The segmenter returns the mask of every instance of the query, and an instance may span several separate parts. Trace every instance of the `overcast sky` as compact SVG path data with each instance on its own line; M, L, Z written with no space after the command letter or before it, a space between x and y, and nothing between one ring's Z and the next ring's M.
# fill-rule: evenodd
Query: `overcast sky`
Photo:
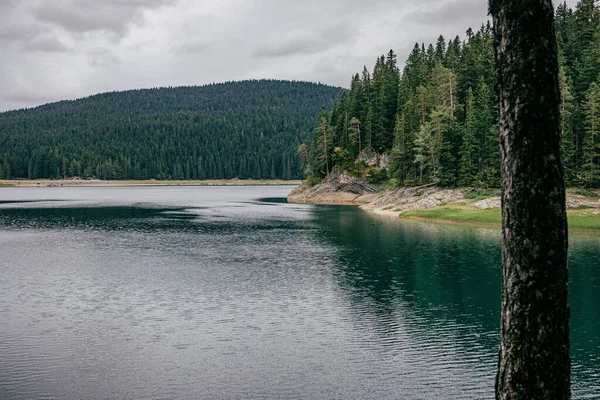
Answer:
M198 85L214 82L260 78L290 79L312 81L347 87L351 76L366 64L371 68L376 57L394 48L402 65L415 42L434 42L441 32L448 40L458 34L462 37L470 25L475 29L487 20L487 1L477 0L0 0L0 111L33 106L53 101L77 98L108 91L165 86Z

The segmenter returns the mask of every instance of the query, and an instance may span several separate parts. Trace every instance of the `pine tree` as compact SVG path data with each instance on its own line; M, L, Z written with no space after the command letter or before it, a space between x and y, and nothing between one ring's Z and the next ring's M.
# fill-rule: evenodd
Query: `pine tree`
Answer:
M426 123L427 109L427 89L422 85L421 85L417 87L416 92L416 96L419 107L420 114L421 118L421 125Z
M361 80L358 73L353 76L351 81L350 88L349 112L352 117L360 118L362 116L363 98L363 89Z
M428 95L428 103L431 108L430 116L430 122L434 125L434 129L437 135L440 147L438 156L433 159L435 167L433 169L434 181L444 186L455 186L459 167L457 162L461 141L457 122L454 116L455 102L454 84L455 80L451 70L443 66L442 63L437 63L432 71L427 91Z
M498 137L495 129L493 125L492 96L491 91L485 81L481 79L477 88L475 98L475 102L477 110L476 117L476 123L477 141L479 144L479 157L478 174L477 179L480 185L487 186L497 186L499 183L498 179L500 162Z
M462 139L462 143L460 153L461 162L460 171L459 184L463 186L472 186L475 182L475 177L477 173L477 160L476 162L477 150L475 132L476 127L475 120L475 104L473 91L469 87L465 107L465 120Z
M384 135L382 147L384 149L389 149L393 144L393 132L395 125L399 102L398 104L400 87L400 73L397 64L397 57L393 50L390 50L387 56L385 66L384 90L385 94L384 127L385 137Z
M329 124L329 116L326 110L323 108L320 114L319 123L314 133L309 156L310 160L309 161L313 166L318 175L316 178L320 178L328 176L331 168L330 161L331 161L330 154L334 144L332 140L332 130ZM282 169L284 173L288 165L282 164Z
M424 123L418 132L415 137L414 142L414 162L418 167L419 172L418 179L419 185L423 184L424 173L425 169L430 163L429 151L430 131Z
M581 95L582 100L586 91L593 81L597 79L600 73L600 64L598 61L600 58L599 40L600 30L600 4L595 0L580 0L577 4L573 17L574 31L575 35L574 40L574 64L576 68L575 88Z
M430 70L432 69L436 62L435 57L435 49L432 43L430 43L427 48L426 53L426 60L429 71Z
M440 175L440 170L442 166L441 160L442 152L444 148L444 141L450 119L449 121L447 110L443 109L437 109L432 112L430 121L424 125L429 132L428 149L431 165L431 181L434 183L439 183L441 178Z
M304 169L306 177L307 176L314 176L314 172L311 165L309 156L308 151L308 146L304 143L298 147L297 153L301 161L301 163Z
M404 184L406 179L407 149L407 145L405 129L405 124L406 118L404 114L401 114L396 120L394 131L394 142L390 156L390 176L395 179L397 184Z
M349 133L350 141L352 144L352 155L356 158L362 151L362 147L361 126L360 121L354 116L349 123Z
M415 157L414 147L413 144L420 129L421 123L421 113L418 104L414 101L414 97L412 95L404 105L402 114L404 121L404 129L406 136L405 142L406 156L406 175L405 182L407 185L416 184L418 180L419 172L416 164L411 162Z
M586 134L583 147L583 160L584 176L583 180L586 185L592 187L597 185L599 177L598 174L598 154L599 143L598 136L600 132L600 88L594 81L589 88L583 108L585 115Z
M434 57L435 63L444 63L447 49L446 47L446 43L445 38L441 35L440 35L437 40L435 50L435 55Z
M414 163L419 166L419 182L421 185L424 181L436 183L439 183L440 165L440 157L443 141L442 116L438 113L434 113L430 121L422 125L414 140L414 146L415 156Z
M452 71L445 67L441 63L437 63L431 74L431 79L427 91L428 103L433 109L443 110L449 117L453 117L454 113L455 99L455 86L456 79Z
M373 148L373 108L371 104L370 104L368 108L368 111L365 120L365 125L364 123L365 131L365 135L367 140L368 148L371 149Z
M576 166L575 159L576 144L574 138L572 126L573 124L572 118L573 114L573 99L564 66L559 69L559 86L561 94L561 102L560 106L561 118L561 135L562 157L565 170L565 178L568 183L574 182L574 174Z
M385 123L387 97L386 88L386 68L384 55L377 60L372 77L372 95L370 105L371 116L367 115L367 122L370 122L370 126L371 134L369 143L371 148L378 152L384 151Z
M372 104L373 94L373 84L370 72L365 65L362 74L360 88L361 88L360 109L360 113L352 116L357 117L360 121L364 121L366 127L366 122L368 117L368 113L371 108Z

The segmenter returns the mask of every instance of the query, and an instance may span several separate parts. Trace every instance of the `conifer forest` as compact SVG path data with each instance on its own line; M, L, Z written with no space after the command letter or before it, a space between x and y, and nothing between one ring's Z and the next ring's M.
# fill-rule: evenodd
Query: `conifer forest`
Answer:
M343 93L330 112L322 108L311 144L297 149L310 181L318 182L333 171L345 171L364 177L373 182L389 180L395 185L416 185L433 184L447 186L500 187L500 155L498 131L498 114L494 92L494 62L492 26L488 23L477 30L468 29L464 40L458 37L448 40L441 35L435 44L416 44L401 71L398 65L396 54L392 51L378 58L372 71L366 68L352 77L349 91ZM573 10L564 3L558 6L555 14L560 68L562 156L568 185L598 187L600 182L600 6L593 0L581 0ZM386 157L385 169L369 170L364 160L370 155Z
M122 180L127 179L262 179L303 179L303 170L295 153L299 144L310 140L317 113L322 104L330 107L343 89L313 83L265 80L215 84L198 87L163 88L106 93L74 101L63 101L29 109L0 113L0 179L37 179L44 178L61 179L74 177Z

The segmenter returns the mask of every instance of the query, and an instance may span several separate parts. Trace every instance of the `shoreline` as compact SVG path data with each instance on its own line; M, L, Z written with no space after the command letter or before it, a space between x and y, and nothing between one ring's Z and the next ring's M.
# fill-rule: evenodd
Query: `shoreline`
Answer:
M472 222L470 221L457 221L446 219L438 219L422 217L410 216L404 216L400 215L399 218L402 219L415 221L428 223L441 224L457 225L466 226L483 227L501 229L503 224L495 223ZM568 230L572 233L578 233L587 234L600 235L600 229L589 229L573 227L569 227ZM379 215L388 215L386 214L382 214L374 210L366 210L369 211L373 211Z
M399 218L404 219L423 222L444 224L461 225L482 227L501 228L502 225L497 223L489 223L470 221L457 221L446 219L428 218L424 217L410 216L402 216L401 214Z
M299 186L303 181L295 180L286 181L284 180L245 180L239 179L207 180L113 180L89 180L79 179L49 180L43 179L41 180L0 180L0 188L23 188L46 187L143 187L154 186L158 187L173 186L187 186L191 187L198 186Z
M431 185L406 188L374 188L351 182L342 183L329 181L312 186L303 184L294 189L288 196L288 203L354 205L365 211L384 216L423 222L485 227L501 229L501 219L500 198L494 190L466 188L439 188ZM572 188L567 191L567 207L570 233L600 234L600 196L594 197L580 195L580 189Z
M494 223L470 222L468 221L457 221L446 219L437 219L422 217L397 215L393 212L371 209L366 209L360 208L366 211L379 215L424 223L436 224L440 224L460 226L482 227L486 228L501 229L502 224ZM592 235L600 235L600 229L588 229L572 227L568 227L569 233Z

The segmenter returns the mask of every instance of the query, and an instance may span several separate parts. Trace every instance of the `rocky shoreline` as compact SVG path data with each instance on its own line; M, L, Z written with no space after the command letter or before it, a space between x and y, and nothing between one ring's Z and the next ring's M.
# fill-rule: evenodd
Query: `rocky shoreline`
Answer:
M298 186L287 197L289 203L323 204L356 205L363 209L386 215L398 216L407 211L435 209L449 204L460 205L482 210L497 209L501 208L501 201L499 196L493 196L485 198L469 199L468 195L475 189L469 188L442 188L432 185L416 187L403 187L391 189L386 189L381 186L356 182L335 180L322 183L312 186L305 184ZM567 208L571 210L580 209L593 209L594 213L600 212L600 198L591 198L571 193L567 193Z
M351 183L327 182L311 186L303 184L294 189L287 197L289 203L323 204L356 205L363 209L383 214L398 215L404 211L434 208L446 203L457 202L465 199L465 189L446 189L430 185L419 187L403 187L395 189L384 189L376 185L368 185L355 182Z

